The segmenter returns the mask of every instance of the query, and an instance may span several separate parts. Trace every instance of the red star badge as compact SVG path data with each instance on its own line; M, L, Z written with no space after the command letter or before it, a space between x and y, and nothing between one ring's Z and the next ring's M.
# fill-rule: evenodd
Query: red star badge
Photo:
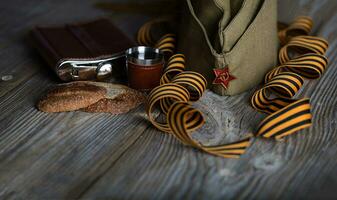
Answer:
M213 84L221 84L226 90L228 87L228 85L230 81L235 79L237 78L229 74L229 69L230 68L226 67L222 69L213 69L216 78L214 79Z

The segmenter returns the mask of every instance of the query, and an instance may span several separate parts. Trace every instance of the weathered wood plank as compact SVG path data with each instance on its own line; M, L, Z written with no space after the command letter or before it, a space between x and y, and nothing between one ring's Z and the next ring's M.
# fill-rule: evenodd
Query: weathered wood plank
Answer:
M163 134L152 127L146 119L143 106L125 115L113 116L106 114L92 114L79 112L48 114L37 111L34 107L35 103L46 88L55 83L49 71L36 59L36 55L24 43L22 38L29 26L36 23L54 23L88 19L103 13L93 10L90 4L96 1L45 1L39 4L34 1L21 1L15 0L2 8L0 23L5 25L0 32L0 76L11 74L15 77L7 82L0 81L0 199L72 199L77 198L140 199L275 199L333 197L337 186L337 162L334 158L337 152L337 64L337 44L336 35L337 27L333 26L336 21L336 14L330 19L329 12L336 7L319 0L313 2L286 0L281 3L284 15L282 19L291 20L296 13L309 14L318 20L316 26L315 33L322 35L330 41L330 49L328 54L330 65L323 78L306 83L299 96L310 96L313 107L314 123L312 127L287 138L284 142L279 142L256 139L246 155L238 160L218 158L184 146L168 134ZM220 97L208 91L200 103L213 114L214 120L209 123L217 123L222 132L215 134L196 135L203 143L214 143L234 140L238 137L253 131L264 116L254 111L247 102L253 90L234 97ZM144 18L138 15L128 16L122 15L117 22L120 27L133 33ZM62 16L61 9L74 11L72 15ZM25 4L16 10L18 2ZM33 10L27 9L37 5ZM19 16L13 19L13 15Z

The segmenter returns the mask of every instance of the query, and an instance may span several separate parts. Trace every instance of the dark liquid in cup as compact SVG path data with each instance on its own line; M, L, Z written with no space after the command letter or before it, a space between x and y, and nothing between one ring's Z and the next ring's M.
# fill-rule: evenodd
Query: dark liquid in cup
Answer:
M127 69L129 86L135 89L146 92L151 90L155 87L159 85L163 70L164 65L164 61L163 54L157 49L149 47L138 47L127 50Z
M152 65L148 65L146 66L140 65L130 62L128 62L128 74L129 86L132 88L142 91L147 92L159 85L161 76L162 76L164 62Z

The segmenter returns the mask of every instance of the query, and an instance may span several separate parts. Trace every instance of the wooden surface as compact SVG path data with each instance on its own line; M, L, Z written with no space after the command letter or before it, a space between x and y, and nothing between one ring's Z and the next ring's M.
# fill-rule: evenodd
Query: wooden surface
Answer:
M288 21L298 13L310 15L317 19L315 26L315 33L323 36L329 40L330 48L327 54L330 60L329 68L320 80L307 82L299 95L310 97L313 107L314 125L280 142L255 139L248 151L241 159L224 159L212 156L184 146L172 137L157 130L146 120L144 107L140 107L126 114L117 116L79 112L52 114L39 112L34 106L36 102L48 87L57 83L57 79L27 42L26 36L29 29L38 24L53 24L80 21L107 14L92 7L93 1L71 0L46 1L28 0L0 1L0 168L0 199L138 199L316 199L317 197L336 198L337 180L337 76L336 1L323 1L285 0L280 7L280 18ZM234 140L240 136L253 131L264 115L253 111L248 102L253 90L234 97L220 97L207 90L199 106L211 114L208 118L219 127L216 134L211 135L199 133L199 139L206 143L214 143ZM132 37L136 30L148 18L138 15L115 14L113 18L114 22Z

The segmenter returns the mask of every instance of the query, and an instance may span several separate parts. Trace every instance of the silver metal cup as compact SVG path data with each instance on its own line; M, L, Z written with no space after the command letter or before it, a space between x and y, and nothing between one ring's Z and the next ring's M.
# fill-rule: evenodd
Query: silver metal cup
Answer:
M126 50L126 57L127 61L129 61L138 65L146 66L150 66L155 64L162 63L164 58L164 56L159 49L154 48L150 47L142 46L136 46L138 47L133 47Z
M146 92L151 90L155 87L159 85L163 70L164 66L164 56L162 52L158 49L150 47L143 46L134 47L126 50L126 69L128 80L129 87L142 91Z

